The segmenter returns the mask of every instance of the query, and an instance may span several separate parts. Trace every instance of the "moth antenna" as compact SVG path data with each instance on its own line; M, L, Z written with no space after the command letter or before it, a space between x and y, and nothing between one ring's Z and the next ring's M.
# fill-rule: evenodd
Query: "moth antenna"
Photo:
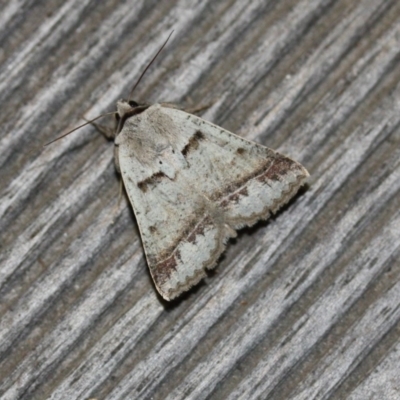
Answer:
M109 115L117 114L117 112L110 112L108 113L102 114L91 120L90 120L83 124L71 130L57 138L43 145L43 147L47 146L61 139L79 129L93 122L102 117Z
M132 96L134 91L145 74L149 68L155 60L166 45L174 31L173 29L162 46L158 51L150 62L146 67L133 87L130 93L129 97L129 101L132 100Z

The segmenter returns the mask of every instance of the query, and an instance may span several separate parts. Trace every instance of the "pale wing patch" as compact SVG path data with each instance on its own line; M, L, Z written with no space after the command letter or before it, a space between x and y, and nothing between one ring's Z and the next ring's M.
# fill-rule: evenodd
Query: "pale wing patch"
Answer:
M277 155L273 161L262 170L258 171L240 184L234 191L223 196L219 203L224 210L226 217L230 224L236 228L240 228L244 225L252 225L260 219L265 219L289 201L298 190L308 175L303 168L299 168L298 164L283 156ZM279 173L275 172L279 169Z
M155 264L150 264L150 268L154 281L163 297L170 300L177 296L199 282L206 275L205 270L213 268L224 249L228 238L236 236L236 232L226 225L220 225L207 216L198 222L178 244L169 257Z
M119 146L119 162L124 183L138 221L149 267L156 286L162 296L169 300L177 296L195 284L205 276L205 269L214 267L225 246L227 239L236 235L236 229L245 225L251 225L261 218L266 218L292 197L308 175L307 171L298 163L269 149L245 140L199 118L181 111L154 105L127 124L118 137L116 142Z
M218 258L223 251L228 238L236 236L236 232L218 218L215 218L215 208L197 192L191 191L191 186L187 184L179 173L173 181L166 176L158 176L154 179L149 179L145 191L141 186L135 185L132 176L133 171L126 167L126 160L120 148L120 162L123 179L140 228L142 240L151 274L158 290L165 299L170 300L200 281L205 275L205 269L214 267Z
M268 148L246 140L202 119L178 110L167 110L169 114L173 115L173 119L177 121L177 125L185 127L185 132L192 132L191 140L197 136L196 146L193 150L187 152L186 157L187 163L195 168L182 171L188 179L192 177L201 182L203 193L224 210L225 221L235 228L239 228L245 225L252 225L260 219L265 219L290 200L309 175L303 166L295 161Z

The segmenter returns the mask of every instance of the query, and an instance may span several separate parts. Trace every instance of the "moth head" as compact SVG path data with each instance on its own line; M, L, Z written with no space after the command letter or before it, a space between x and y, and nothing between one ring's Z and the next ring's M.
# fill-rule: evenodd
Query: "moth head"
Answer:
M117 102L117 113L115 114L117 125L117 129L116 133L119 133L122 129L125 122L128 118L132 117L141 113L147 109L150 105L143 103L138 103L135 101L122 99Z
M140 107L138 103L132 100L128 100L122 99L117 102L117 112L116 116L117 120L121 119L128 115L132 113L132 111L138 107Z
M120 119L124 118L141 113L142 112L147 109L150 105L145 103L138 103L135 101L122 99L117 102L117 114Z

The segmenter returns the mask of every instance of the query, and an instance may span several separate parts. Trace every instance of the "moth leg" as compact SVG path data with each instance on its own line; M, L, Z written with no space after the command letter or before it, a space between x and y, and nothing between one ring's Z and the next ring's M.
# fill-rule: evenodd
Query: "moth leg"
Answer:
M184 111L191 114L195 114L209 108L216 103L213 100L212 102L205 104L187 108L182 107L176 104L166 102L160 103L162 107L177 109Z
M191 114L195 114L202 111L206 110L215 104L215 101L211 102L206 104L200 105L186 109L184 111Z
M115 138L115 130L112 128L95 122L91 122L91 126L92 125L109 140L111 140ZM85 117L82 118L88 121Z
M121 176L120 181L119 195L118 198L117 207L119 208L121 203L123 192L123 181Z
M159 104L163 107L175 109L182 110L184 109L179 105L174 103L165 102L162 102Z
M122 198L123 186L123 182L121 177L120 179L120 184L118 200L116 205L114 206L112 211L110 215L111 219L111 224L115 224L114 223L118 214L118 212L120 208Z
M114 149L114 158L116 170L119 173L117 174L121 174L120 164L119 159L119 150L118 146L115 146Z
M95 123L92 123L96 128L98 130L108 139L111 140L115 138L115 131L114 129L107 126Z

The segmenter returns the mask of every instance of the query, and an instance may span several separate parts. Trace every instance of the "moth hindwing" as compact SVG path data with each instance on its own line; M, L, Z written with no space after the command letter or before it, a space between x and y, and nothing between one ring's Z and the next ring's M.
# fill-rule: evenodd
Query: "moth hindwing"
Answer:
M261 219L266 219L293 196L309 175L305 168L295 161L261 145L248 141L194 115L158 104L148 106L122 100L117 103L119 123L115 133L116 163L121 175L138 223L147 260L156 288L164 299L171 300L199 282L205 275L205 271L214 267L229 238L236 236L236 230L245 226L250 226Z

